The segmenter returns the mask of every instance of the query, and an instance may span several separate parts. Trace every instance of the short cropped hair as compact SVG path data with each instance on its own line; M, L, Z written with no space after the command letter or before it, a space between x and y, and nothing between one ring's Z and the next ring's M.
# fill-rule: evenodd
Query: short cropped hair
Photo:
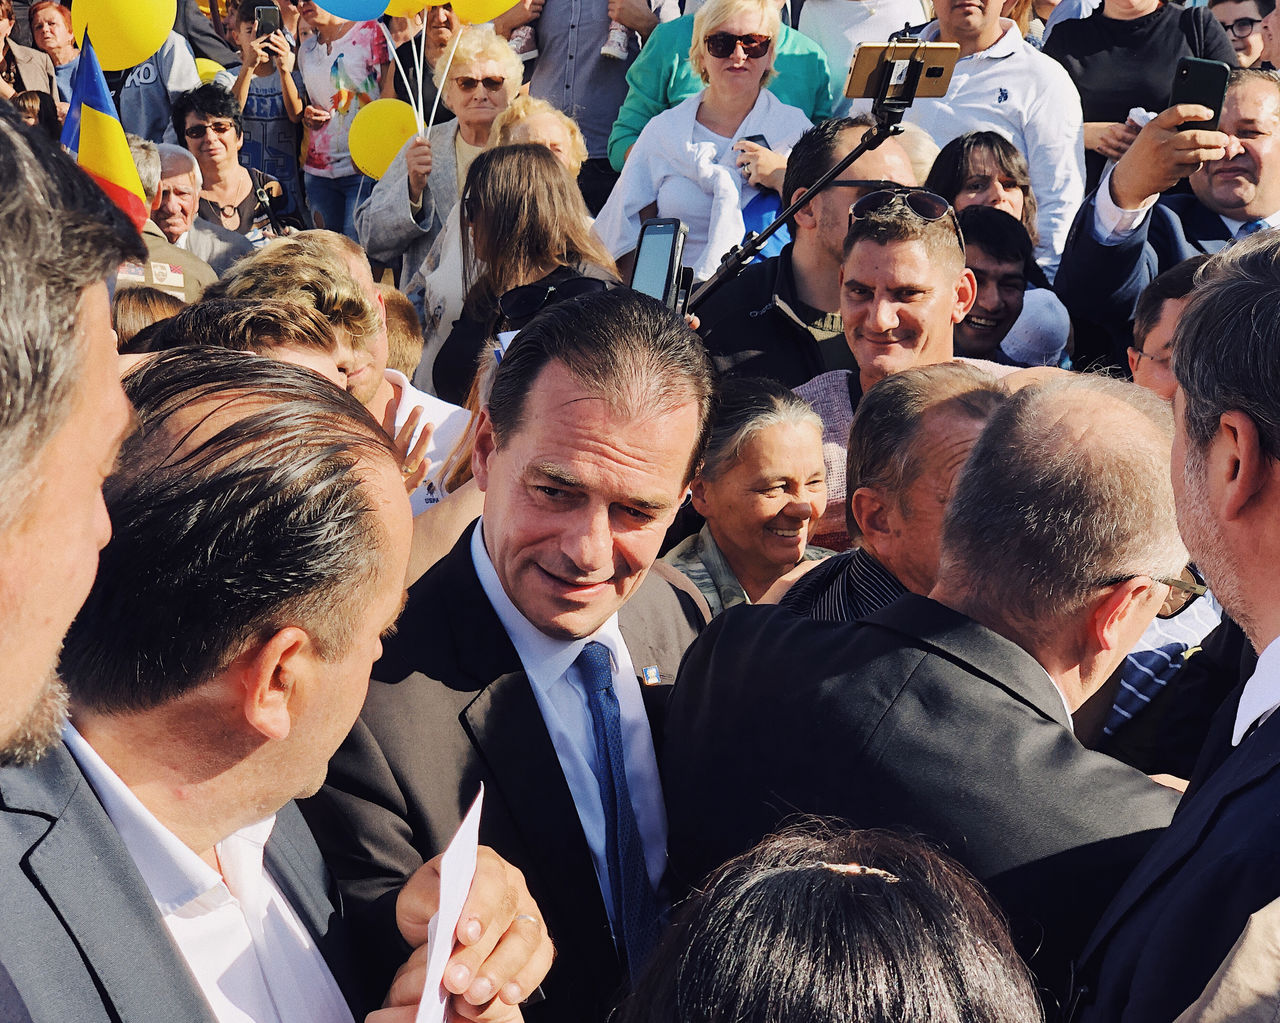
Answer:
M310 237L314 232L303 233L277 240L237 261L222 279L205 289L204 299L226 298L259 300L272 299L310 307L351 336L354 344L382 329L381 314L352 275L347 264L334 247L323 240Z
M704 346L682 317L655 300L626 288L565 300L542 311L519 332L498 367L487 406L496 442L500 445L522 428L526 400L538 376L552 361L561 364L589 394L606 399L614 409L630 414L661 413L693 400L697 404L699 430L684 479L691 480L701 460L709 430L713 370Z
M137 169L147 204L151 204L159 188L159 183L162 176L162 164L159 150L155 142L130 133L126 137L130 153Z
M106 482L103 493L115 528L112 544L104 551L93 588L64 645L60 670L76 701L104 714L146 710L169 703L217 675L250 645L292 625L308 631L323 658L341 658L351 642L358 603L373 585L402 585L384 576L384 533L366 483L370 461L394 458L388 439L358 401L313 372L247 354L211 347L164 352L125 377L125 389L138 411L140 428L123 444L118 470ZM230 403L241 401L243 414L222 420Z
M39 0L28 7L28 17L29 27L33 25L35 16L45 9L52 8L62 17L69 32L73 30L73 24L71 12L69 8L56 0Z
M209 346L259 354L278 348L334 353L336 345L334 331L328 320L311 306L271 299L209 299L186 307L148 333L143 347L130 348L132 352L158 352L180 347Z
M189 175L194 179L197 189L203 188L203 176L195 156L187 148L169 143L156 143L161 163L161 178Z
M862 241L870 241L881 246L896 243L919 241L925 246L934 265L958 275L966 268L963 237L953 211L934 221L927 221L896 203L853 221L845 238L843 248L843 259L847 261L855 245Z
M990 257L1001 262L1021 264L1026 283L1039 288L1050 288L1050 283L1036 262L1032 240L1024 225L1006 211L988 206L970 206L958 213L958 221L965 240L966 251L971 247L980 248Z
M521 88L523 77L523 61L504 38L496 34L490 25L468 25L461 27L454 43L455 49L451 63L447 67L444 61L439 61L432 74L433 82L442 94L447 86L446 73L457 77L458 69L480 62L492 60L503 68L504 88L508 101L513 100Z
M240 105L232 94L224 87L215 83L207 83L177 95L171 106L171 121L180 144L190 148L185 133L187 115L192 114L209 118L223 118L234 123L236 137L243 135L243 118Z
M964 590L969 607L981 607L1036 636L1052 635L1073 619L1100 587L1133 577L1176 578L1188 558L1178 532L1170 475L1172 416L1168 403L1135 384L1093 375L1072 375L1020 389L995 411L969 457L945 515L939 577ZM1081 440L1082 424L1096 424L1087 439Z
M834 165L836 149L845 132L857 130L869 130L875 123L873 115L865 114L855 117L831 118L821 121L801 135L788 155L781 197L783 207L790 205L797 190L809 188ZM789 226L794 230L794 222L789 222Z
M704 479L714 481L738 461L746 444L758 433L773 426L785 424L812 426L821 438L823 421L810 404L790 389L770 378L732 377L718 381L713 402L710 433L699 475Z
M424 343L421 322L411 301L400 291L390 284L379 283L377 287L382 297L386 316L388 343L388 367L412 377L422 357Z
M5 496L0 505L0 529L14 521L40 478L30 467L70 413L87 346L78 328L82 296L91 286L107 281L125 259L141 262L147 253L135 228L97 185L48 137L23 125L13 109L0 110L0 269L0 425L0 482Z
M791 828L724 864L678 907L648 970L619 1012L618 1023L918 1023L1031 1023L1042 1018L1032 980L1016 951L1000 913L983 889L960 865L919 840L884 831L806 832Z
M1253 0L1259 12L1260 16L1264 18L1270 14L1275 8L1275 4L1274 0ZM1222 3L1229 2L1233 0L1208 0L1207 6L1210 10Z
M906 512L904 494L921 474L924 453L916 442L926 415L945 412L961 415L985 423L1008 394L991 374L966 363L950 362L908 369L884 378L866 392L855 411L847 447L846 490L849 497L845 508L846 530L852 540L862 535L852 509L852 496L859 487L874 488Z
M1280 241L1267 230L1241 241L1210 258L1201 269L1193 296L1181 314L1174 336L1173 369L1183 396L1183 427L1194 450L1202 450L1218 432L1222 414L1232 410L1245 413L1257 427L1263 447L1271 458L1280 458Z
M692 41L688 59L694 71L705 84L709 80L705 67L705 37L715 31L721 24L740 13L760 13L762 20L762 31L772 37L771 66L761 79L761 87L767 86L777 75L772 63L776 61L778 36L781 30L780 6L770 0L707 0L697 11L694 16Z
M1133 328L1133 347L1143 352L1146 339L1161 317L1165 303L1189 297L1194 287L1197 273L1210 257L1205 254L1198 254L1179 263L1155 277L1142 291L1135 308Z
M128 285L117 288L112 299L112 321L117 337L117 348L123 352L130 341L143 329L174 316L185 308L187 304L183 299L173 294L154 287L143 285Z

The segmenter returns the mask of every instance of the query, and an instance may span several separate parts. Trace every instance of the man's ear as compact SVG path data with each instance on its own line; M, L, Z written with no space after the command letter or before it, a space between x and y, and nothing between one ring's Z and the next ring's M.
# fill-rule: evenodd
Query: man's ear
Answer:
M1277 464L1264 450L1256 423L1246 414L1240 411L1228 411L1221 415L1218 435L1211 443L1211 453L1208 471L1219 473L1222 486L1221 519L1230 522L1240 517L1253 502L1263 497L1277 472Z
M816 227L817 217L813 210L813 203L818 200L816 196L794 214L797 228L802 227L809 229ZM790 205L806 193L807 189L798 187L786 201L785 205Z
M977 289L976 278L972 271L966 266L955 284L955 301L952 312L952 321L957 324L962 321L972 308L976 300Z
M874 543L876 537L887 537L891 531L888 512L890 507L879 491L866 487L859 487L853 494L850 501L854 519L862 535L868 537Z
M492 422L489 415L488 407L484 406L480 412L471 461L472 472L478 487L482 492L487 490L488 476L488 462L496 450L496 440L493 433Z
M1141 360L1140 353L1138 349L1134 346L1130 346L1127 350L1127 358L1131 376L1136 375L1136 371Z
M255 643L238 656L229 669L238 685L243 716L247 724L267 739L280 740L287 738L292 729L298 685L307 675L309 663L317 657L310 635L302 629L291 626L282 629L261 642Z
M1097 651L1113 651L1132 641L1134 634L1129 628L1134 615L1147 615L1142 627L1149 624L1160 605L1151 603L1157 594L1163 602L1165 585L1144 575L1112 585L1095 598L1088 618L1089 644Z

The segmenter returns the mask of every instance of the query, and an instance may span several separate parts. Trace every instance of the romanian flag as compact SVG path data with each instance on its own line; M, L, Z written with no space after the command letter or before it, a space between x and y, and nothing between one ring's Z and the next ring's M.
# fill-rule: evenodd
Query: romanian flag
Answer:
M62 145L75 157L79 165L126 214L140 232L148 217L148 209L141 183L103 73L86 32L77 69L74 74L72 95L61 138Z

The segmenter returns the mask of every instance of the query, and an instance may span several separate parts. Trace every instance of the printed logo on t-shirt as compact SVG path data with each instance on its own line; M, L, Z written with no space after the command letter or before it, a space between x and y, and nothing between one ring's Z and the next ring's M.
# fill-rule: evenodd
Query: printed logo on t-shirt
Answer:
M1009 94L1008 90L1004 88L999 88L997 96L997 102L998 104L1006 102L1009 98Z

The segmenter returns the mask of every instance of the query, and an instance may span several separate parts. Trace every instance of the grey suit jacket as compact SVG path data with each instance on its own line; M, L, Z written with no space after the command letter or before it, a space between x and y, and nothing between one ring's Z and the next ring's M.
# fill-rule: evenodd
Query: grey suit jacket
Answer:
M170 937L152 897L94 791L65 747L59 744L34 767L0 767L0 963L34 1020L116 1023L216 1023L190 971ZM336 925L337 913L319 851L292 803L280 812L265 854L269 872L316 941L358 1017L370 1003L352 974L344 929Z
M254 247L244 236L196 216L187 235L185 248L206 263L221 277L237 259L252 252Z
M27 90L49 93L57 102L59 95L53 63L48 55L37 49L17 44L11 40L5 40L16 66L20 85L19 91Z
M361 928L357 946L366 952L365 966L380 981L403 953L394 924L394 895L409 872L444 848L483 781L486 794L479 839L523 871L556 945L558 956L544 983L546 1003L528 1008L525 1019L602 1023L618 997L625 973L616 951L586 838L527 675L476 575L470 552L472 525L451 552L413 586L395 637L387 642L359 722L332 761L325 789L302 806ZM705 621L705 604L689 582L658 563L619 613L619 624L636 667L658 665L659 683L641 687L657 749L660 745L663 713L681 654Z
M413 275L424 262L446 218L458 202L455 144L458 122L453 120L432 126L427 135L432 151L432 169L423 194L421 220L415 220L410 210L408 191L408 175L405 155L409 142L401 149L367 199L358 206L355 215L355 224L358 238L371 259L390 265L401 259L399 285L404 290Z

